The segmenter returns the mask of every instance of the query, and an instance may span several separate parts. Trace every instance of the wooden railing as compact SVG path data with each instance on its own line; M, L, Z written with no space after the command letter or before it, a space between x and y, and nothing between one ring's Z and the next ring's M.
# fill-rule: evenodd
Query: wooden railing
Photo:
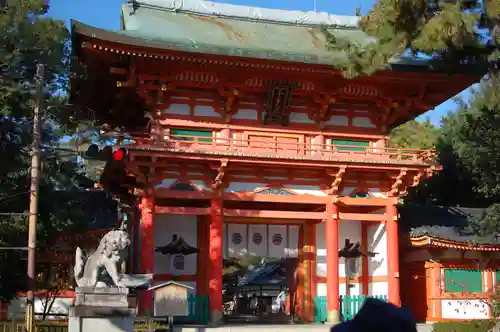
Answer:
M295 159L354 161L358 160L378 162L421 164L433 164L435 158L433 150L369 147L354 145L339 145L281 141L275 140L271 141L258 139L242 140L231 138L190 136L184 135L177 135L168 140L157 140L147 137L133 137L129 144L139 147L160 147L173 150L202 153L215 153L233 155Z

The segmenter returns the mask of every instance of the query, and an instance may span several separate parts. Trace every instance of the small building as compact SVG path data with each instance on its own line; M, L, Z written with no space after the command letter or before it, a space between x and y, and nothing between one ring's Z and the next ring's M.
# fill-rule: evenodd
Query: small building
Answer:
M482 239L467 232L467 227L471 218L480 217L484 210L478 209L432 206L421 206L409 205L400 207L401 226L406 226L401 246L401 267L400 273L402 305L412 311L416 319L421 322L436 322L450 320L488 319L493 317L493 299L500 268L500 245L489 239Z

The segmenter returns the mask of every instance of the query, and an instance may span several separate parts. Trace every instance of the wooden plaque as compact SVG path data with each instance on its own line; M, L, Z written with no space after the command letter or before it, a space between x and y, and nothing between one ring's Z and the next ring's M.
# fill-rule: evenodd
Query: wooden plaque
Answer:
M173 283L165 286L164 287L160 287L154 290L154 316L158 317L165 316L189 316L188 292L188 288Z

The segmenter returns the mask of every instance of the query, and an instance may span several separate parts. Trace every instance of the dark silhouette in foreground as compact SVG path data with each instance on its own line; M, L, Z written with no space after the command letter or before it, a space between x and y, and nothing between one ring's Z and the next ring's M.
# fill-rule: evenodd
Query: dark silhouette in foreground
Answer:
M372 298L368 298L356 316L351 320L332 327L331 332L417 332L417 326L410 312L404 309L389 303Z

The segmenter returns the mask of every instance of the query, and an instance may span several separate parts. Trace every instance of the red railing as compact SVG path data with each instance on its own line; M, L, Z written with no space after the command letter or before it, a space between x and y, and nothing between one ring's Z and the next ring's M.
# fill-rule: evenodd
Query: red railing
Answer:
M296 142L284 142L276 140L270 141L254 139L240 140L232 138L189 136L177 134L167 140L159 140L143 137L134 137L130 143L137 147L162 148L189 152L210 153L214 152L231 155L242 155L259 157L290 158L325 160L356 161L390 162L399 163L433 164L435 157L434 150L369 147L354 145L339 145Z

